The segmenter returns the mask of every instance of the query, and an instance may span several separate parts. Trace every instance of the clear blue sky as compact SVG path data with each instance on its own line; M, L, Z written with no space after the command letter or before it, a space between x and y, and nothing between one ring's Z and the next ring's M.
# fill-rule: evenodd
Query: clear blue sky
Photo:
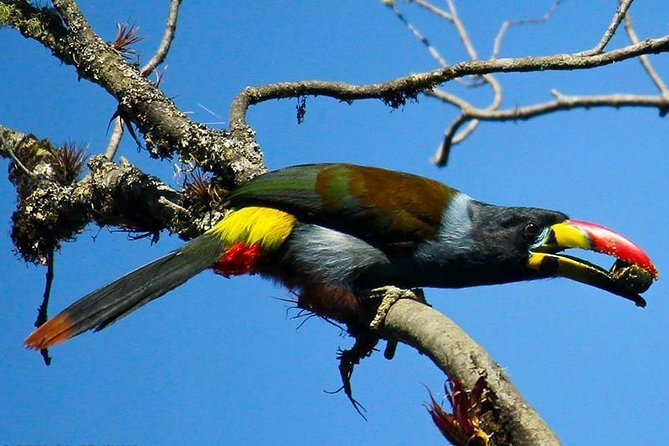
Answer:
M667 179L669 129L666 121L650 110L596 110L557 114L528 122L483 125L473 138L455 149L448 169L438 170L428 160L455 111L424 97L394 112L375 100L348 105L326 98L308 98L305 124L296 125L294 99L254 106L249 115L271 169L304 162L345 161L410 171L444 181L481 200L499 204L547 207L615 228L645 247L660 269L661 279L648 293L646 310L599 290L563 279L465 290L428 290L429 301L460 324L496 358L532 405L543 415L566 444L664 444L669 433L666 413L669 303L665 275L669 261ZM13 254L8 232L15 192L3 174L0 201L3 231L0 240L0 358L0 444L107 444L362 444L377 445L440 444L440 438L421 404L428 399L425 385L440 396L444 378L428 360L404 345L390 363L377 354L357 367L353 379L355 395L368 409L369 422L362 421L343 396L324 393L340 386L335 351L352 343L335 328L315 318L301 324L281 300L289 293L260 278L224 279L207 272L104 332L84 335L52 350L53 365L46 368L37 354L23 349L22 340L31 330L44 283L44 269L25 265ZM185 2L163 86L180 107L202 122L225 121L230 100L242 87L276 81L322 79L367 83L434 68L433 60L379 2L346 0L339 2ZM0 30L0 124L60 143L71 141L89 144L89 153L103 152L114 101L99 87L78 79L72 67L62 66L46 49L11 30ZM57 255L51 314L98 286L180 245L179 239L165 235L155 247L148 240L128 241L125 234L91 227ZM610 20L615 2L564 2L549 24L512 30L502 55L550 54L592 47ZM634 60L590 73L549 73L499 76L506 87L505 106L548 100L552 87L566 94L656 91ZM102 37L112 41L117 20L137 23L145 40L136 46L145 61L158 45L168 1L88 1L84 11ZM482 56L488 54L502 19L540 16L551 1L518 2L460 1L460 11ZM632 9L641 38L669 34L669 8L657 0L635 4ZM451 28L415 9L404 8L453 62L464 57ZM180 184L171 164L151 161L126 137L120 154L174 185ZM668 57L652 59L669 80ZM487 91L467 92L477 104L487 103Z

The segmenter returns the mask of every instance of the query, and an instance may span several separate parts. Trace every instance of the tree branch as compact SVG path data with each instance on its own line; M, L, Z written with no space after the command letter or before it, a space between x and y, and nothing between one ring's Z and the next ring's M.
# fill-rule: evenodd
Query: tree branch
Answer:
M0 15L5 23L18 29L24 35L38 41L51 50L63 63L75 66L80 77L87 79L101 86L117 99L124 116L132 120L143 134L151 156L170 159L177 152L185 164L199 166L204 170L216 173L231 184L241 184L266 170L260 150L254 138L254 134L248 127L240 126L231 132L218 131L190 120L153 84L93 32L74 2L69 0L55 0L54 4L61 17L46 9L40 9L23 2L4 0L0 4Z
M653 82L660 91L663 96L669 97L669 90L652 65L650 59L647 55L639 55L639 60L642 65ZM639 40L633 26L631 16L626 13L625 20L625 28L630 40L633 44L637 44Z
M542 24L547 22L555 12L560 4L560 0L556 0L551 7L542 17L531 19L509 20L505 20L499 30L494 40L493 47L491 55L491 59L494 59L498 57L501 51L501 46L504 38L509 28L513 26L519 26L531 24Z
M601 53L610 41L626 14L633 1L634 0L621 0L614 16L611 22L605 31L600 41L593 49L578 54L584 56Z
M556 99L548 102L502 110L493 110L476 108L463 101L459 102L461 113L458 117L445 132L443 141L432 160L437 166L444 166L448 157L448 152L452 146L462 140L457 133L461 126L473 120L486 121L510 121L527 120L539 116L561 111L576 109L633 107L654 108L658 109L660 116L664 116L669 110L669 97L661 96L620 94L585 96L565 96L553 89L552 94ZM449 103L453 103L453 98L436 89L430 95Z
M168 18L165 30L158 49L154 55L142 68L140 72L145 78L161 64L166 58L174 38L176 30L178 15L181 0L171 0ZM109 161L113 159L117 150L123 135L123 119L118 115L113 121L114 125L108 145L105 151L105 155Z
M385 103L393 107L403 106L407 100L415 98L419 93L432 90L435 86L463 76L510 72L552 71L581 70L603 66L637 57L646 54L655 54L669 51L669 35L654 39L647 39L641 42L603 53L582 56L575 54L559 54L548 56L476 60L463 62L440 69L396 78L387 82L361 85L316 80L278 83L246 88L235 97L230 110L230 121L233 126L245 124L247 111L250 106L269 100L305 96L327 96L347 102L364 99L380 99Z
M414 347L420 352L426 354L448 377L458 377L466 388L472 388L479 377L484 377L492 394L491 399L496 418L501 426L492 436L501 442L495 444L507 444L533 446L559 445L559 441L537 412L525 401L498 364L482 348L451 320L433 308L411 299L402 299L394 303L386 315L383 330L386 336Z
M159 232L166 229L185 238L190 238L199 235L222 217L223 209L213 205L203 211L202 207L156 178L142 172L123 158L119 164L112 163L101 155L92 158L89 163L90 173L82 180L68 185L60 184L52 178L48 164L40 163L30 170L30 178L23 178L17 173L10 176L17 188L19 199L18 207L12 217L13 224L12 235L15 245L26 261L44 263L52 246L57 250L61 241L72 239L90 223L94 222L101 226L116 226L128 231L153 234L156 238ZM19 159L43 150L47 142L0 125L0 157L9 157L13 151Z
M164 33L158 49L152 58L140 70L142 74L146 75L158 67L166 58L174 38L176 31L179 8L182 0L171 0L170 5L169 13Z

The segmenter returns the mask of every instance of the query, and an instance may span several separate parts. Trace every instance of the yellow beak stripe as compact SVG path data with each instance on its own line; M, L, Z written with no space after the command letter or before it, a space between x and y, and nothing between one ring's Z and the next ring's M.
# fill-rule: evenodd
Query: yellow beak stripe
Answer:
M592 249L592 241L583 231L567 222L564 222L553 225L550 229L554 235L554 240L549 240L556 246L562 248L571 248Z
M564 257L546 253L532 253L529 258L527 264L529 268L551 274L568 278L583 283L592 285L599 279L606 278L606 274L589 265L568 257Z
M240 242L247 246L258 244L265 253L274 251L279 248L291 233L297 222L297 218L288 213L276 209L261 207L245 207L228 213L223 219L207 232L218 236L225 247L229 247L236 243Z

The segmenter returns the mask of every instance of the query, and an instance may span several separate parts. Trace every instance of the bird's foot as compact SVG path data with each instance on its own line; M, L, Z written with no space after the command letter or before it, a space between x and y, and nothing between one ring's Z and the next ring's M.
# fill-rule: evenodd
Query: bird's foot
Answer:
M415 289L409 290L403 289L393 286L386 286L370 290L367 294L368 299L381 299L373 318L369 324L369 327L372 332L381 332L385 319L391 307L400 299L411 299L426 303L422 289ZM384 357L389 360L393 359L397 346L397 341L393 339L386 337L387 343L384 352Z
M336 393L343 390L345 394L355 409L366 422L368 420L364 414L365 408L353 397L351 383L354 366L360 363L362 359L371 355L374 350L379 338L371 333L363 335L359 335L355 337L355 343L352 348L345 350L340 350L338 353L340 375L342 380L342 386L334 392L325 392L330 393Z
M403 289L393 286L385 286L370 290L366 296L371 299L380 299L381 301L378 306L375 314L368 327L376 333L382 329L386 317L393 304L401 299L411 299L425 303L425 298L422 289L413 289L411 290Z

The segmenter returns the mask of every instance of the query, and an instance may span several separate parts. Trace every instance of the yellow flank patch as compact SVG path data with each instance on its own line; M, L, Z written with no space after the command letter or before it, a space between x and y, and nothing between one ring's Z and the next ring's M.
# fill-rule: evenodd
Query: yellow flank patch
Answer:
M286 212L270 208L260 207L245 207L230 212L218 223L208 231L220 237L223 243L228 248L239 241L248 246L255 244L259 244L263 252L271 252L279 248L292 231L297 222L297 218Z

